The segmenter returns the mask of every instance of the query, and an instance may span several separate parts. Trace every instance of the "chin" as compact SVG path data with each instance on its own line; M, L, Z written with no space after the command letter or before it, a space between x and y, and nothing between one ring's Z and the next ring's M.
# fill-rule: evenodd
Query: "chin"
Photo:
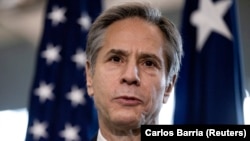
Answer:
M116 124L116 125L122 128L126 128L133 129L138 128L140 127L142 122L141 121L141 120L135 117L129 117L125 116L127 117L118 117L112 121Z

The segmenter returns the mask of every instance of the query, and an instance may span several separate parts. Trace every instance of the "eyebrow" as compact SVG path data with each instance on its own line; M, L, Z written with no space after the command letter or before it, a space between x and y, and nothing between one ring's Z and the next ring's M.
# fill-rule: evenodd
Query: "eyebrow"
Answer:
M149 53L151 54L147 53L142 53L138 56L141 58L151 58L155 59L159 62L161 62L161 61L157 55L153 54Z
M129 52L125 51L126 50L116 49L111 49L107 54L107 55L114 54L124 56L129 56Z

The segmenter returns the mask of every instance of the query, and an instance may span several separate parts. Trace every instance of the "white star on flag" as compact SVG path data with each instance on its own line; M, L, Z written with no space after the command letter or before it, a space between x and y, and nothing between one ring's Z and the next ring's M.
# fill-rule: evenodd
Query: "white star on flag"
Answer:
M48 14L48 18L52 20L52 25L56 26L57 25L60 23L62 23L66 21L65 12L66 14L66 9L64 8L59 8L56 6L55 5L52 9L52 12Z
M86 53L81 49L77 49L76 54L75 53L72 57L72 61L76 63L77 64L77 68L83 68L85 66L86 60Z
M86 48L87 34L92 23L102 11L102 0L50 0L44 11L44 28L36 60L36 68L34 74L34 78L30 93L28 129L33 126L33 123L36 119L43 122L46 121L48 125L46 132L47 139L41 138L36 141L44 141L89 141L98 129L98 124L97 115L93 101L93 99L89 98L86 91L86 86L84 83L86 78L85 73L85 64L87 60L85 52ZM35 141L32 134L27 130L25 141Z
M46 133L46 129L48 126L46 122L40 122L36 120L35 120L33 124L34 125L29 128L29 132L32 134L34 139L37 140L38 140L43 137L43 138L47 138L48 136L47 131Z
M79 130L80 132L80 128L77 126L74 127L69 124L66 124L65 128L64 130L60 132L60 136L64 138L65 138L66 141L79 141L80 139L79 135L78 134Z
M39 88L36 88L35 91L35 95L39 96L40 103L41 101L42 103L46 101L46 99L51 100L54 98L52 91L54 87L52 84L47 84L44 82L40 82L40 84Z
M88 14L85 13L84 12L78 20L78 24L80 24L83 30L88 30L90 28L91 24L91 19Z
M84 91L83 89L79 89L78 87L74 86L73 85L71 92L66 95L67 99L69 99L74 107L78 105L79 104L85 104Z
M48 44L46 50L41 53L41 56L46 59L47 62L45 62L49 65L53 63L54 61L56 62L60 61L60 57L61 58L59 54L59 53L61 49L59 46L53 46L52 44Z
M223 17L226 12L229 8L231 6L232 2L231 0L218 1L218 2L214 4L211 0L201 0L200 2L199 9L191 14L191 23L195 26L197 26L198 33L197 35L198 39L196 45L197 50L200 51L201 51L208 37L211 33L213 31L218 33L224 36L229 39L232 39L232 36L228 28L223 19Z

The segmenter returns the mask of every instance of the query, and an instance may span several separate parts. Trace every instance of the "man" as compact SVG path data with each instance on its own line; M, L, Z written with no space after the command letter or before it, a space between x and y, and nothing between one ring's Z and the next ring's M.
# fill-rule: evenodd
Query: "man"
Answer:
M107 10L99 16L93 24L89 32L86 51L87 57L86 68L87 84L88 94L93 97L98 114L98 120L100 128L96 137L98 141L140 141L140 126L144 124L158 124L158 117L162 104L166 102L169 95L175 83L181 62L182 52L182 43L181 38L177 29L169 20L161 16L159 10L153 8L146 4L134 3L129 3L118 6L116 6Z

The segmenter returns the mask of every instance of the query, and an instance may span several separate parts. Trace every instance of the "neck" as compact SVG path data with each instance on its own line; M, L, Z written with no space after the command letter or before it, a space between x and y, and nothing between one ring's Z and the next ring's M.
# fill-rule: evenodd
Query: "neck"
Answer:
M118 130L114 129L110 130L106 130L104 127L103 129L100 125L100 131L103 137L108 141L118 141L116 140L123 141L140 141L141 137L140 128L127 130Z
M130 124L120 124L118 125L114 123L109 121L110 120L105 120L105 118L99 118L99 123L100 131L103 137L108 141L140 141L141 139L141 129L140 125L142 124L146 124L151 125L158 124L158 117L156 116L155 118L149 117L149 118L144 120L140 123L131 123L130 121Z

